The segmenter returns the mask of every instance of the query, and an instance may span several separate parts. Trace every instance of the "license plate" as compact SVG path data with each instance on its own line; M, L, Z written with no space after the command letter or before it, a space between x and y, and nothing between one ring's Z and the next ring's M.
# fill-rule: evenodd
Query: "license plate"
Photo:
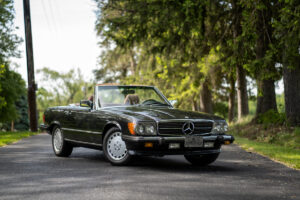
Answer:
M185 142L184 146L187 147L203 147L203 138L200 136L186 136L185 141Z

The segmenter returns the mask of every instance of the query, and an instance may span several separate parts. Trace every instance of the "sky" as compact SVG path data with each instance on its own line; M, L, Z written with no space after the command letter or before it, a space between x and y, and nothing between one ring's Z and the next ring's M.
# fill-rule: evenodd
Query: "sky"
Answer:
M89 80L93 78L92 70L97 68L97 58L101 52L101 48L97 44L99 40L96 35L95 29L96 13L95 15L96 3L92 0L30 0L32 30L34 61L34 65L35 71L44 67L48 67L59 72L66 72L73 68L80 68L86 80ZM16 34L25 39L23 8L23 0L14 0L15 14L15 26L20 27L16 30ZM10 59L20 67L15 68L27 82L27 67L26 60L25 41L18 47L21 52L22 58L18 59L14 58ZM38 83L41 78L41 75L35 73L36 81Z

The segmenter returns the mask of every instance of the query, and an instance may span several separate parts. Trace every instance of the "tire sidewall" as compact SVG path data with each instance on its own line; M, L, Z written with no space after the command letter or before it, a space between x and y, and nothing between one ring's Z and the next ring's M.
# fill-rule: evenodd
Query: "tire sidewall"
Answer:
M52 134L52 147L55 154L55 155L60 156L62 155L65 144L64 139L64 135L62 130L59 126L55 126L53 129ZM62 138L62 146L60 150L60 151L57 152L55 149L54 144L54 134L57 129L60 129Z
M107 150L107 143L109 138L112 134L116 132L120 132L122 133L120 129L115 127L109 129L105 136L103 140L103 151L106 158L111 164L116 165L124 165L128 164L131 159L131 157L128 152L128 149L126 156L120 160L116 160L112 158L109 154Z

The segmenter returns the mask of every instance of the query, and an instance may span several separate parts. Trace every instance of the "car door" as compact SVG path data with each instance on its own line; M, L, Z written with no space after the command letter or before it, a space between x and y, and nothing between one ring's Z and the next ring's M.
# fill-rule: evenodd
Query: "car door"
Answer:
M72 108L66 108L60 111L61 117L60 119L61 127L64 133L64 137L68 139L76 139L76 134L74 134L73 130L74 128L75 120L72 110Z
M108 118L105 112L101 110L92 110L91 112L87 114L87 119L89 124L89 128L91 136L90 135L91 142L98 144L102 144L102 138L104 126L105 126L108 120Z
M78 107L77 109L72 111L72 115L74 116L73 131L75 135L76 133L76 139L77 141L86 142L91 142L91 136L89 122L88 115L91 111L91 109L86 107Z

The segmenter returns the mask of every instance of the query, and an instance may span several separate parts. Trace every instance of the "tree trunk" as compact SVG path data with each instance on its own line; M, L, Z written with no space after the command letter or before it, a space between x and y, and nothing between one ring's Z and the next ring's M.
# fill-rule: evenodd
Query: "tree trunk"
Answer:
M293 69L289 68L288 68L287 64L284 65L283 72L284 87L285 101L285 110L287 119L290 124L299 126L300 124L300 62L298 59L298 63L296 59L296 61Z
M234 48L234 55L236 63L237 83L237 88L238 108L238 117L239 121L243 116L245 116L249 114L248 101L247 86L246 77L246 73L243 67L242 66L242 61L240 58L240 52L238 52L242 49L242 45L240 41L238 41L238 38L242 33L241 21L242 17L242 9L237 0L233 0L232 3L234 15L233 20L233 28Z
M271 41L272 35L271 18L271 14L272 10L271 10L269 2L264 2L266 8L262 9L258 9L257 12L258 19L256 25L257 40L256 41L256 59L260 62L262 66L261 70L257 74L258 79L257 80L257 102L256 115L264 113L271 109L277 111L276 98L274 80L271 76L266 77L266 75L270 75L270 74L275 72L275 63L265 63L264 58L268 49L269 49L269 45Z
M213 113L212 102L212 96L211 91L209 87L209 81L207 78L202 85L202 88L200 92L200 111L207 113Z
M248 98L247 89L246 73L243 67L239 65L237 67L237 94L238 112L238 120L239 120L243 117L249 114Z
M235 102L235 81L232 75L230 78L230 91L229 95L228 108L228 121L231 122L232 122L234 118Z
M198 111L197 104L197 100L196 102L193 98L192 101L192 111Z
M15 131L14 130L14 121L11 121L11 132Z
M257 86L258 84L257 91L257 104L256 115L267 112L267 111L272 109L276 111L277 111L276 97L275 90L274 80L270 79L265 79L267 80L258 81Z

